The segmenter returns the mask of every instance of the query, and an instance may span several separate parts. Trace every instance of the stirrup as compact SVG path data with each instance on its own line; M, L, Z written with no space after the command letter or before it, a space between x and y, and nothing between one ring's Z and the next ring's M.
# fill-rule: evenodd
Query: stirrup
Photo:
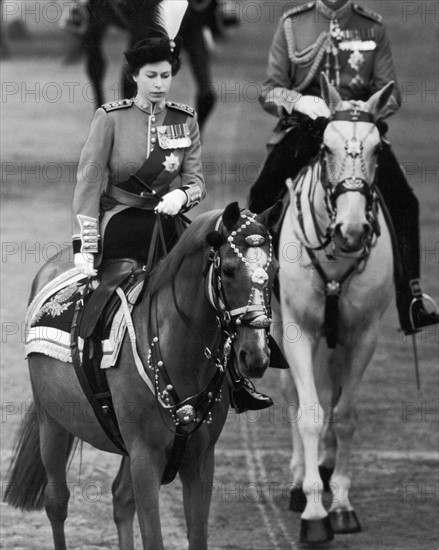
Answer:
M424 327L439 323L439 308L433 298L427 294L421 293L420 295L413 298L409 307L409 316L411 329L403 331L408 335L418 332ZM427 311L424 306L425 301L431 305L434 311Z

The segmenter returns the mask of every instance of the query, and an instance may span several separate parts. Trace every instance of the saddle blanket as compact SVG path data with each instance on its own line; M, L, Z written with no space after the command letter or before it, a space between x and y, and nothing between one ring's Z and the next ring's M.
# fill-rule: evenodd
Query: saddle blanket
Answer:
M34 298L28 307L25 320L25 357L32 353L40 353L64 362L72 362L70 346L70 330L76 302L82 295L87 279L75 267L55 278L41 289ZM103 354L100 368L110 368L116 364L121 345L128 326L121 308L119 308L113 319L107 338L102 342ZM131 312L144 283L140 282L129 291L127 297L128 305ZM82 361L83 339L79 338L78 345ZM130 331L134 329L131 325Z

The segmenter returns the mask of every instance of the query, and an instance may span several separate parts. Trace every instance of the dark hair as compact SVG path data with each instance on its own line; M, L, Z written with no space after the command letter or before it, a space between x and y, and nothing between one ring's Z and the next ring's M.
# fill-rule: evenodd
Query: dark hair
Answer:
M124 67L124 72L126 76L130 82L134 83L133 76L137 76L140 70L145 64L150 63L157 63L160 61L152 62L147 61L139 66L134 66L126 61ZM168 61L171 65L171 71L172 77L176 75L180 69L181 63L179 58L171 57L173 58L165 59L162 61Z

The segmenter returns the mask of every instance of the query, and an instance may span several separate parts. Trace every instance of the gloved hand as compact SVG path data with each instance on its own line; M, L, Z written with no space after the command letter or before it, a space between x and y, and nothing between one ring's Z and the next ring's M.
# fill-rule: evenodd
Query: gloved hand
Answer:
M294 103L294 111L301 113L309 117L314 120L319 117L323 117L328 118L331 116L331 112L323 99L316 96L304 95Z
M89 277L97 276L97 271L94 267L94 254L86 252L81 252L74 254L74 263L76 267L80 270L80 272Z
M187 197L185 192L180 189L176 189L164 195L163 199L155 208L155 212L162 214L166 214L171 216L175 216L183 207L187 202Z

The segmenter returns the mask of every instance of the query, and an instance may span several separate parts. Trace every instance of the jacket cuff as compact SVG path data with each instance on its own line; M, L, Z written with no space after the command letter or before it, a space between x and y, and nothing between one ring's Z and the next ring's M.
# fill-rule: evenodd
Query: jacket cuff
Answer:
M73 246L74 252L80 252L99 253L99 240L100 236L98 233L98 219L81 215L77 215L81 234L73 236Z
M184 207L184 211L186 211L200 203L202 197L202 193L200 188L197 184L192 186L184 186L180 189L182 189L186 195L187 199L186 205Z

